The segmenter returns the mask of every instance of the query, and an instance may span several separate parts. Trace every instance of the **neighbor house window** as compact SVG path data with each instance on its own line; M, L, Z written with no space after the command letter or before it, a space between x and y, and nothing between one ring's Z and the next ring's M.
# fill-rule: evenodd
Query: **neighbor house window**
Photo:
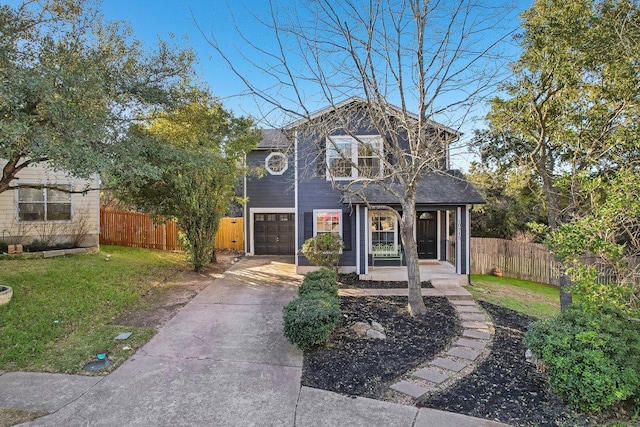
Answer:
M314 236L323 233L330 233L342 236L342 210L314 210Z
M38 188L18 187L18 217L20 221L28 222L43 221L71 221L71 185L57 185L56 188Z
M377 178L381 176L382 172L382 155L383 151L382 140L379 136L360 136L356 138L345 136L334 136L327 140L327 179L341 180L345 180L361 178Z
M372 250L372 246L376 244L391 244L395 247L398 241L397 224L396 216L392 212L379 210L381 211L371 211L369 216L370 222L370 250Z
M265 167L271 175L281 175L287 170L288 166L288 162L287 158L283 153L277 152L273 152L268 155L265 160Z

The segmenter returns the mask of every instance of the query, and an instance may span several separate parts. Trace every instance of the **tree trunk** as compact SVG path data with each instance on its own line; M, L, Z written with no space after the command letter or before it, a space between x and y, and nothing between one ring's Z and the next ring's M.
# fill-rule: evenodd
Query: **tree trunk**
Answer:
M426 308L421 291L421 284L417 246L414 236L415 218L415 207L409 207L409 209L403 207L404 211L400 223L400 232L403 244L405 256L407 264L408 286L408 313L413 316L421 315L426 313Z
M572 296L569 290L571 283L567 275L563 272L560 278L560 302L561 310L564 310L569 307L572 303Z

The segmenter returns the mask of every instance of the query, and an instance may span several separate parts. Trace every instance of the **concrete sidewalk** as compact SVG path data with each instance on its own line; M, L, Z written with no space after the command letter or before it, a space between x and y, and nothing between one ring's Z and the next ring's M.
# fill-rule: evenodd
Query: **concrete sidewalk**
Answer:
M282 336L282 307L295 296L300 279L292 265L273 258L254 257L244 259L207 287L159 330L158 334L123 365L106 377L89 377L52 374L6 373L0 376L0 407L44 410L53 413L27 424L34 426L105 426L110 425L145 426L392 426L410 427L438 426L493 426L498 424L461 415L361 398L352 398L327 391L301 387L302 353Z

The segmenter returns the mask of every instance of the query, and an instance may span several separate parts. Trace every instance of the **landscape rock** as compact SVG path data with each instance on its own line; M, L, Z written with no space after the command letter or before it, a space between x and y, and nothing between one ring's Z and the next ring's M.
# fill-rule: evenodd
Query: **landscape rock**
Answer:
M375 321L371 321L371 328L379 332L384 333L385 331L383 326L379 323Z
M364 336L366 335L368 330L372 328L371 327L368 323L364 322L355 322L351 327L351 328L356 334L360 336Z
M384 340L385 338L386 340L386 336L385 334L374 329L369 329L366 331L366 335L371 338Z

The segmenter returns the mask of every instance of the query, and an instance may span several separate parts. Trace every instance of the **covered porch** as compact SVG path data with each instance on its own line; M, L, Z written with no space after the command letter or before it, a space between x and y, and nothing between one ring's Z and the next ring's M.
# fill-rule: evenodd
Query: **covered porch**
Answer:
M454 265L447 261L430 260L426 261L421 260L419 265L420 269L420 277L421 281L430 281L439 283L465 286L468 285L468 276L458 274ZM369 266L367 273L358 275L361 280L384 281L407 281L407 266L387 266L375 267Z

